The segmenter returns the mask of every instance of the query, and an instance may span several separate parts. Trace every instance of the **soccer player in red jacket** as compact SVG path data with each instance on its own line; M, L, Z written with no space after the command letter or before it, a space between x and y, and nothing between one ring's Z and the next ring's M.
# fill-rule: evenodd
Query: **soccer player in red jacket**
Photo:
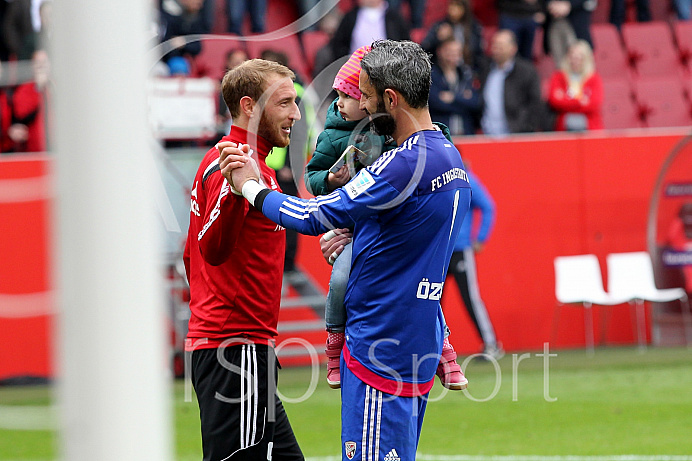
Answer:
M272 222L234 191L219 170L219 151L212 147L202 161L192 184L190 223L184 258L191 293L189 330L185 349L192 352L192 381L199 401L204 461L266 460L304 460L276 390L277 363L273 347L277 329L285 248L285 229ZM291 127L300 118L293 81L294 73L278 63L255 59L248 61L229 71L223 79L222 93L233 120L230 134L221 140L250 145L259 160L261 180L269 189L279 190L274 170L263 161L274 146L288 146Z

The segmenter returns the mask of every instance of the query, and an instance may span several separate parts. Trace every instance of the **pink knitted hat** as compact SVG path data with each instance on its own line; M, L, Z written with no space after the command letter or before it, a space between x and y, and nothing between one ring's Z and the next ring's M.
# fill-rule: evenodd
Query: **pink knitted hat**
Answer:
M340 69L336 76L333 84L333 88L341 91L356 99L360 99L361 95L361 91L359 89L359 76L361 68L360 63L364 55L370 51L371 47L367 45L357 49Z

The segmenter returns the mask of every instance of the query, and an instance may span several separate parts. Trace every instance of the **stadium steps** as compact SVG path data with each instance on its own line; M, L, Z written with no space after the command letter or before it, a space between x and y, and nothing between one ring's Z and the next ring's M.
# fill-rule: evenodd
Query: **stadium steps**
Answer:
M324 319L324 310L326 295L319 285L308 275L300 271L286 273L284 277L284 292L282 296L278 328L278 336L276 340L278 351L278 356L283 366L294 366L309 365L316 353L319 362L325 361L324 346L326 337Z

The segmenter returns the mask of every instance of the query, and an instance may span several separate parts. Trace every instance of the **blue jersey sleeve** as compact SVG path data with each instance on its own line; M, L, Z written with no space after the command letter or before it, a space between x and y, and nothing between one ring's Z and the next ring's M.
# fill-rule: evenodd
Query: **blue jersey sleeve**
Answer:
M266 196L262 205L262 213L270 219L284 227L309 235L317 235L335 228L352 227L357 221L378 213L393 206L404 198L401 191L394 187L383 178L367 169L363 169L348 183L343 187L327 195L308 199L303 199L273 191Z

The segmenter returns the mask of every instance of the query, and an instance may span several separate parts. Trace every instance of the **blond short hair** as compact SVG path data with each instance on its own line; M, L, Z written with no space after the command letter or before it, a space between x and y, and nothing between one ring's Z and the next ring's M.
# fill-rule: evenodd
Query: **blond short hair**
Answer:
M222 95L232 117L236 117L240 115L240 101L243 97L247 96L258 102L266 88L266 83L271 75L277 75L280 77L288 77L294 80L296 75L287 67L278 63L261 59L254 59L243 62L233 69L227 71L222 80Z

